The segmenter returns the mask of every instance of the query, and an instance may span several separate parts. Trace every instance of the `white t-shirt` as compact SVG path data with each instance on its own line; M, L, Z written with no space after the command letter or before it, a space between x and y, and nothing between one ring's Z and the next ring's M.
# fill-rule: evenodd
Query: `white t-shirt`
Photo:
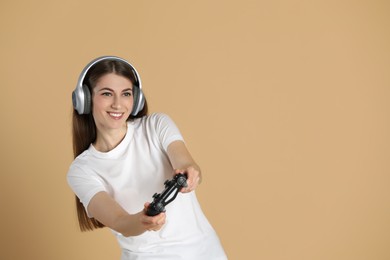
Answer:
M163 192L165 180L172 179L173 175L173 170L166 152L169 144L176 140L184 141L174 122L166 115L157 113L129 122L126 136L118 146L109 152L103 153L96 150L92 145L75 159L71 165L67 176L68 182L71 188L80 199L86 209L92 197L100 191L104 191L111 195L130 215L142 210L145 202L151 202L153 194ZM189 193L179 193L175 200L166 206L166 224L158 231L146 232L138 236L125 237L112 229L122 249L122 260L177 259L216 259L227 259L223 249L215 232L204 215L198 202L195 192Z

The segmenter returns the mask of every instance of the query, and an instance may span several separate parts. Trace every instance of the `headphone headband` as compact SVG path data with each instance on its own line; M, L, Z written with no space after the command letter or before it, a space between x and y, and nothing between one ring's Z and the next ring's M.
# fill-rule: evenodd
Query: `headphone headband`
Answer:
M82 71L80 75L75 89L72 94L72 100L74 109L80 114L89 114L91 110L91 95L87 86L83 83L87 74L91 67L100 62L106 60L110 60L119 61L123 62L129 66L134 75L135 79L133 92L134 98L134 105L132 110L131 115L136 115L143 108L144 104L144 99L142 91L142 86L140 77L137 71L134 66L124 59L116 56L103 56L95 59L88 63Z

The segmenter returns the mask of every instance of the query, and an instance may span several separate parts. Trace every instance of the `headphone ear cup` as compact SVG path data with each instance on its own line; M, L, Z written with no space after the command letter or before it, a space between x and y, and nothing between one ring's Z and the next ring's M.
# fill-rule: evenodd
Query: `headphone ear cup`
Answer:
M138 112L139 95L139 92L140 90L138 86L134 86L133 89L133 106L132 110L131 115L135 116Z
M132 115L134 116L138 114L139 111L143 109L144 104L144 100L143 96L142 89L141 89L137 86L136 85L133 89L133 106L131 114Z
M92 102L91 99L91 94L87 85L83 85L84 101L84 107L83 114L89 114L91 111Z

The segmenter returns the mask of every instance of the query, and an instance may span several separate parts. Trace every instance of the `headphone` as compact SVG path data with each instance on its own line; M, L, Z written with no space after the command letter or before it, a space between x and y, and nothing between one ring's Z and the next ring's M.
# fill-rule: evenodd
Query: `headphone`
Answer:
M102 56L91 61L82 71L80 75L75 89L72 93L72 101L74 109L81 115L84 114L88 114L91 112L92 100L91 94L87 85L83 83L86 75L91 67L96 64L102 61L107 60L119 61L123 62L129 66L134 75L135 79L133 90L133 106L131 114L133 116L137 115L139 111L143 109L145 101L144 96L142 91L142 87L141 80L138 73L134 67L127 61L119 57L113 56Z

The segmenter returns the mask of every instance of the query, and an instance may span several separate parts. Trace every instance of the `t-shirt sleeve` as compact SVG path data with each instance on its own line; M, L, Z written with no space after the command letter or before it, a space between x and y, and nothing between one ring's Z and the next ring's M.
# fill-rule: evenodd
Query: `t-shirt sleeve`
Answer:
M87 209L90 202L94 195L101 191L106 191L106 188L101 180L96 176L89 174L85 172L80 168L74 165L71 165L67 175L67 180L70 187L76 195L80 200L84 207L89 217L93 217L89 213Z
M151 114L151 118L155 128L156 133L161 144L165 151L166 151L170 143L177 140L184 141L184 140L178 128L171 118L168 115L160 113L156 113L152 115Z

